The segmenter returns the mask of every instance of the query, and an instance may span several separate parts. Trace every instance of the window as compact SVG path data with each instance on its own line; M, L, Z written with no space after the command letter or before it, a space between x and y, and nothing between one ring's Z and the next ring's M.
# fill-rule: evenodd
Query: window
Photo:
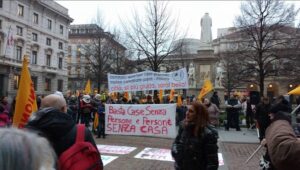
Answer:
M17 46L16 49L16 60L17 60L21 61L22 57L22 47L21 46Z
M52 27L52 22L49 18L47 24L48 22L48 29L50 29L51 31Z
M32 39L33 41L37 41L38 37L39 36L35 33L32 33Z
M22 36L23 34L23 28L19 26L17 26L17 35L18 35Z
M51 45L51 39L50 38L46 38L46 45L52 46Z
M37 51L32 51L31 64L37 64Z
M63 34L63 25L60 25L60 34Z
M38 24L38 14L37 13L33 13L33 23Z
M47 55L46 58L46 65L50 67L51 65L51 55Z
M45 89L43 90L47 91L51 91L51 79L47 78L45 78Z
M16 75L16 73L13 78L14 83L13 81L14 87L14 89L18 89L20 79L20 75Z
M2 20L0 20L0 29L2 29ZM1 1L2 0L0 0L0 1Z
M59 91L63 91L63 80L59 79L58 78L57 87L58 92Z
M38 77L31 77L31 79L34 85L34 90L37 91Z
M4 7L3 6L3 0L0 0L0 8Z
M63 49L63 43L61 42L59 42L59 46L58 47L59 49Z
M18 10L17 13L18 11L17 15L19 16L22 16L23 18L24 14L24 6L19 4L18 6Z
M60 57L59 56L58 67L60 69L62 69L63 59Z

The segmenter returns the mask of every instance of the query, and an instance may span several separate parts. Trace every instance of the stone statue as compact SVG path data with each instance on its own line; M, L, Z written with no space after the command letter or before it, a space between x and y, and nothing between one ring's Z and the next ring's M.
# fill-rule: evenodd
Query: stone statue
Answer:
M189 86L191 87L195 87L195 69L193 63L190 63L188 73Z
M206 14L201 18L201 24L200 22L201 28L201 36L200 41L206 43L210 44L212 41L212 33L211 28L212 24L212 20L208 13L204 13Z
M223 82L224 75L223 77L224 70L222 64L223 63L218 63L216 69L216 73L215 86L218 87L223 87L222 80Z

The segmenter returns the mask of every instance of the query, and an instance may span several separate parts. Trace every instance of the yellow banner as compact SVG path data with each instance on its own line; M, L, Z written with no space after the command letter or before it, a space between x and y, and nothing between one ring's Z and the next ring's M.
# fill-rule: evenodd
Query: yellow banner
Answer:
M202 101L200 100L213 89L213 86L210 80L209 79L205 79L204 82L203 86L198 96L198 100Z
M93 125L94 125L94 129L98 129L97 128L99 124L99 119L98 114L96 111L94 120Z
M88 79L85 89L85 94L91 94L91 84L90 79Z
M178 95L177 101L177 105L180 106L182 106L182 100L181 95Z
M175 91L174 89L171 89L170 94L170 101L169 99L170 103L172 101L174 101L174 97Z
M13 119L13 126L18 128L22 128L27 124L28 120L32 113L33 112L37 111L37 108L36 97L34 89L34 85L31 79L30 73L28 67L28 56L24 56L23 62L19 87L17 93L16 100L15 111Z

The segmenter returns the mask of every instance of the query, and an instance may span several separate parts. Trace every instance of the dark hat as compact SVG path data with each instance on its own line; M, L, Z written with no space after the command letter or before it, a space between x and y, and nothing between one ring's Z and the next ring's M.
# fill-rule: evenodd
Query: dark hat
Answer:
M288 105L287 104L279 103L274 105L273 105L270 110L270 114L271 113L275 114L280 111L285 112L290 112L290 109Z

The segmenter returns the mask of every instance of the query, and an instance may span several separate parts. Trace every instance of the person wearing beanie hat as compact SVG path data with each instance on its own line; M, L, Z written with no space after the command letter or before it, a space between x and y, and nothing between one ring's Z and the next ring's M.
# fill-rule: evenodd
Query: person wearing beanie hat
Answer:
M298 169L298 165L300 161L300 141L297 137L291 125L291 118L289 113L290 109L287 105L281 102L277 102L270 110L270 114L269 115L271 120L271 124L269 126L266 131L266 138L262 141L262 145L266 144L267 148L267 152L270 159L275 169Z

